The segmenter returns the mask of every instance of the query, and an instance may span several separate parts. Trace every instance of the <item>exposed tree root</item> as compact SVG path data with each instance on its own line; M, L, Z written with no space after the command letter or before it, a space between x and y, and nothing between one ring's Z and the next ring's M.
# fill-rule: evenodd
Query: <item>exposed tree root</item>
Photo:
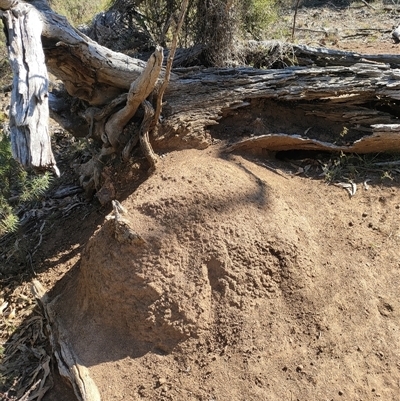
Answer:
M136 112L143 100L147 98L154 89L160 74L163 60L163 50L161 47L157 47L155 51L149 59L145 68L141 75L132 83L128 94L126 106L111 116L105 126L105 132L109 142L114 147L118 147L119 144L118 139L123 129Z
M149 140L149 132L152 121L154 117L154 111L152 106L149 102L145 100L155 88L161 70L163 58L163 51L161 47L158 47L148 61L146 67L138 78L132 83L128 94L120 95L103 108L91 107L85 110L83 116L89 124L89 132L87 137L99 142L103 142L101 151L85 164L80 167L80 181L87 193L100 190L101 186L101 174L103 166L106 161L106 156L116 153L122 150L121 156L124 161L128 160L132 150L140 138L141 147L146 157L151 165L151 170L154 170L158 159L151 146ZM133 132L129 140L121 140L121 138L124 128L135 115L141 103L145 112L139 136ZM119 108L123 102L126 102L125 107Z
M154 116L154 110L150 102L146 101L141 102L145 112L143 121L141 127L140 132L140 136L139 134L140 140L141 148L145 156L151 165L150 170L152 173L155 169L158 161L158 157L153 150L149 140L149 130L153 120Z

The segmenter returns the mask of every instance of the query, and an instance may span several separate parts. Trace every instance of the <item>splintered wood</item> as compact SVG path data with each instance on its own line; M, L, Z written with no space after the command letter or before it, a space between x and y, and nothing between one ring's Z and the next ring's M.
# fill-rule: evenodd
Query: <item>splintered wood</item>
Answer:
M80 363L68 341L66 331L60 323L55 312L53 311L52 304L45 289L38 280L33 280L32 285L32 291L36 298L47 320L47 330L49 334L52 350L57 362L59 373L71 383L76 396L79 401L100 401L101 399L99 391L96 385L90 376L88 369Z
M14 74L10 113L10 125L12 148L13 155L23 166L41 169L52 169L58 174L56 163L52 152L50 136L48 130L49 109L48 104L48 79L41 39L42 23L38 12L32 7L28 7L23 3L18 3L14 8L3 12L4 19L8 30L8 47L10 63Z

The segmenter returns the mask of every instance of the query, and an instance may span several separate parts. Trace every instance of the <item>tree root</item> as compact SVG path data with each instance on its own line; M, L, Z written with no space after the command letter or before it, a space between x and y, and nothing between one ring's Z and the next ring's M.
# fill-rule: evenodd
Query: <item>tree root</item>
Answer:
M150 170L152 173L155 169L159 159L155 152L154 152L149 140L149 129L152 124L154 116L154 110L151 104L146 99L142 103L142 107L144 108L145 114L142 123L139 136L141 148L145 156L151 165Z
M67 340L66 330L62 326L57 318L57 316L52 307L53 305L49 299L45 289L37 280L33 280L32 286L32 290L47 320L47 330L49 334L52 351L56 359L58 367L59 373L71 383L76 396L79 401L100 401L101 399L99 391L94 381L90 376L89 371L86 367L80 364L73 350L70 346Z
M163 60L163 50L161 47L157 47L155 51L148 60L146 67L142 73L131 85L127 98L126 106L112 115L108 120L105 126L105 132L110 143L113 147L117 147L119 143L118 139L123 129L134 115L140 105L151 93L155 87L160 74Z
M141 149L151 166L150 170L154 171L159 157L154 153L149 140L149 133L154 117L154 110L150 102L145 100L155 88L161 69L163 57L162 47L158 47L149 59L145 68L140 76L132 83L128 94L120 95L103 108L89 107L82 115L89 124L89 131L87 138L104 142L99 154L80 167L80 181L86 192L89 193L95 190L99 191L101 187L101 174L106 156L122 150L121 156L124 161L128 160L132 150L140 138ZM141 104L144 110L144 116L139 134L133 134L128 141L122 134L126 126L136 113ZM125 106L121 108L122 102L126 102Z

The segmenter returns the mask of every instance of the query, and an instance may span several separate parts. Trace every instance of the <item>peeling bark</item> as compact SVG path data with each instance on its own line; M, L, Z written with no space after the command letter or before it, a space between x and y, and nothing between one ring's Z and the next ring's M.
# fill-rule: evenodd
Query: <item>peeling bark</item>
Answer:
M18 3L10 10L3 12L3 16L8 32L8 45L9 57L14 76L11 98L10 123L12 150L14 157L25 167L53 169L58 175L58 171L51 147L51 143L48 128L49 111L48 106L48 78L41 41L41 21L38 11L22 3Z

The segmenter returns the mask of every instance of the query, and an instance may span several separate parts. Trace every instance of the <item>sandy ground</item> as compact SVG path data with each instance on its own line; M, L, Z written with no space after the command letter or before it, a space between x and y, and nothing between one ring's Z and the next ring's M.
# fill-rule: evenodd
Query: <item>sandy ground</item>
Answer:
M397 249L400 239L398 216L400 206L398 185L394 182L387 186L373 179L367 190L361 188L351 200L346 191L320 181L294 175L288 170L278 174L259 165L263 160L223 154L217 146L206 151L185 151L168 154L163 160L160 170L122 202L130 227L147 242L140 244L115 240L113 221L102 224L88 241L80 262L69 277L58 284L62 294L55 306L82 364L87 366L104 399L149 400L314 400L371 400L376 398L396 400L400 391L398 378L400 350L398 289L400 284L400 259Z

